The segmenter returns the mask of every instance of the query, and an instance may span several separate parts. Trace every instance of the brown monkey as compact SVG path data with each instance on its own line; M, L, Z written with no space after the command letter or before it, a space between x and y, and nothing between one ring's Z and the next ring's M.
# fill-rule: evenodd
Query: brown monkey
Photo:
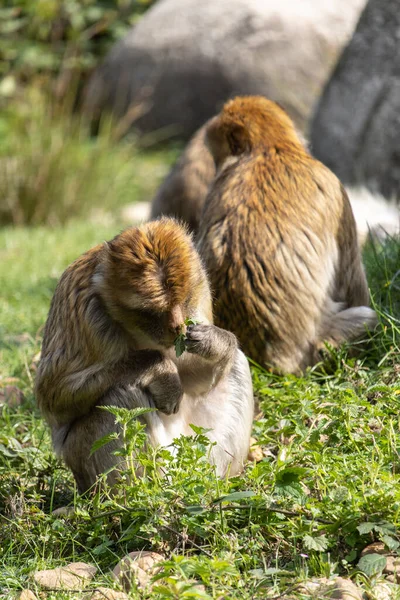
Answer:
M284 372L296 373L317 361L324 341L336 344L362 336L366 326L373 327L376 322L375 312L368 307L369 294L360 256L354 219L347 195L339 180L324 166L309 154L301 141L289 116L276 104L262 97L239 97L226 103L221 113L210 122L207 128L207 141L216 164L217 174L206 199L200 226L198 247L208 269L215 296L215 323L235 333L245 353L258 362Z
M189 226L192 231L196 233L198 229L202 210L209 186L215 176L215 166L213 158L205 143L205 134L209 121L195 133L177 162L161 185L152 202L151 209L151 219L157 218L163 215L183 219Z
M250 371L243 353L238 350L235 335L213 326L210 290L205 270L186 229L170 218L126 230L109 242L95 247L81 256L64 272L55 291L45 329L41 357L36 380L36 394L39 407L51 428L54 447L74 473L80 492L87 490L95 481L97 475L113 467L116 459L109 444L89 456L94 441L116 430L114 416L97 407L107 405L126 407L155 407L159 411L144 415L149 444L167 446L180 434L192 435L190 423L210 429L209 437L216 442L211 457L219 475L234 474L240 470L247 454L253 415L253 398ZM177 359L173 341L188 316L200 322L187 328L185 342L187 352ZM112 470L108 481L116 480Z

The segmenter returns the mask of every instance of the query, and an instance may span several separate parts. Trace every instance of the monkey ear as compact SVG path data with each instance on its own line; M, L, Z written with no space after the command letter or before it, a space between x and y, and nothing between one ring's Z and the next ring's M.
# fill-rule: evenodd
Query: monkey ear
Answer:
M105 254L105 255L109 260L113 262L118 259L118 252L114 243L114 239L110 241L104 241L103 243L103 247Z
M226 135L230 150L232 155L236 156L242 154L250 149L250 139L248 133L246 129L243 125L235 123L231 125Z

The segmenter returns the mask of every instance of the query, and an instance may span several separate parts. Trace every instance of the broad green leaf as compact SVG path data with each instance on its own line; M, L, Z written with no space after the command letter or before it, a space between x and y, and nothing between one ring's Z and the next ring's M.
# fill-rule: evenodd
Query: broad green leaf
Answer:
M357 568L368 576L370 577L378 574L382 572L386 565L386 557L375 553L371 553L361 557L357 565Z
M298 482L303 476L307 474L308 469L301 467L286 467L278 472L276 476L276 481L281 484L286 485L294 482Z
M388 535L384 535L380 538L385 544L389 550L394 551L398 549L400 545L400 543L392 537Z
M374 529L376 524L374 523L369 522L365 522L356 527L359 532L361 536L369 533Z
M309 550L319 551L322 552L326 550L329 546L329 542L324 534L317 537L313 537L309 535L305 535L303 539L304 546Z
M200 514L206 511L206 510L203 506L199 505L194 505L186 507L187 512L194 515Z

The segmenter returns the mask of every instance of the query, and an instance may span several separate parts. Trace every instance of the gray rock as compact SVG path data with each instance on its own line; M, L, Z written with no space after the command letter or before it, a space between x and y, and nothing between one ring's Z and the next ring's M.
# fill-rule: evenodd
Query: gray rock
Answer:
M394 581L396 582L400 582L400 557L390 555L386 557L387 562L384 571L385 574L393 575L394 577Z
M12 408L15 408L23 404L25 400L25 397L23 393L17 386L12 385L8 385L1 389L0 390L0 406L4 404Z
M89 593L84 596L84 600L130 600L127 594L123 592L116 590L104 587L99 587L94 590L90 591Z
M37 596L30 590L28 589L24 589L18 594L17 599L18 600L38 600Z
M142 589L151 585L151 577L159 571L160 567L156 567L159 563L165 560L163 556L155 552L149 551L133 551L120 560L112 572L115 577L126 592L138 588Z
M111 108L119 117L124 116L124 128L131 119L140 132L149 132L165 128L164 136L176 134L187 138L221 107L222 103L231 96L247 94L263 94L281 103L294 119L300 129L305 130L312 109L342 49L351 35L365 0L304 0L297 2L290 0L190 0L159 0L144 16L125 38L114 47L103 64L93 75L85 94L85 109L96 116L106 107Z
M66 567L60 567L49 570L36 571L33 576L35 583L46 589L54 590L63 589L80 590L87 586L89 582L93 579L97 571L96 567L87 564L82 562L68 564Z
M297 590L302 594L308 594L308 597L317 600L327 599L334 600L363 600L363 590L355 585L351 580L340 577L337 577L331 580L327 580L326 578L319 578L302 583Z
M374 600L398 600L400 592L400 586L394 584L379 582L374 585L371 590L371 595Z
M366 185L374 192L379 192L388 198L400 195L400 149L399 145L400 123L400 8L398 0L370 0L364 10L352 39L344 51L332 76L323 93L311 127L311 142L314 155L334 171L346 185Z

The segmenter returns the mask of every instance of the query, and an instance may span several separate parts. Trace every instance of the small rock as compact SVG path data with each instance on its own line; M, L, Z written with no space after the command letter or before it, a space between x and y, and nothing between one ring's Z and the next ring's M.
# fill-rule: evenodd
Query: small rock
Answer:
M400 557L396 557L391 555L386 557L386 566L383 572L390 575L394 575L395 581L400 581Z
M21 593L17 596L17 600L38 600L37 596L30 590L29 589L25 589L20 592Z
M155 552L149 551L136 551L130 553L121 560L116 566L113 571L114 578L118 579L124 590L128 592L131 591L133 580L137 588L146 588L150 583L151 577L159 571L155 564L165 560L163 556Z
M248 455L248 460L252 462L259 462L264 458L263 451L260 445L258 445L257 440L251 436L250 441L250 447Z
M82 562L68 564L66 567L59 567L54 569L35 572L33 577L35 582L46 589L80 589L86 586L95 575L97 571L96 567L87 564Z
M380 582L373 586L370 592L374 600L394 600L399 598L399 592L397 591L400 587L395 584L385 583Z
M383 555L387 552L385 544L382 542L375 542L367 546L362 550L361 555L362 556L375 553Z
M352 581L337 576L334 580L328 580L325 578L321 578L304 582L301 585L297 590L302 594L308 594L310 598L321 600L321 598L332 600L363 600L362 590L355 585Z
M70 517L74 516L75 512L75 511L74 507L63 506L56 509L52 511L51 515L58 517Z
M323 590L323 596L330 599L341 600L363 600L363 593L361 589L354 584L351 580L340 577L337 577L326 585Z
M311 580L302 582L296 590L297 591L302 594L311 594L312 598L322 587L328 583L328 580L325 578L321 578L319 579Z
M5 404L13 408L17 407L23 404L25 397L22 391L16 386L8 385L0 390L0 406Z
M94 590L90 592L85 596L85 600L128 600L128 595L124 592L108 588L103 587L99 587Z

